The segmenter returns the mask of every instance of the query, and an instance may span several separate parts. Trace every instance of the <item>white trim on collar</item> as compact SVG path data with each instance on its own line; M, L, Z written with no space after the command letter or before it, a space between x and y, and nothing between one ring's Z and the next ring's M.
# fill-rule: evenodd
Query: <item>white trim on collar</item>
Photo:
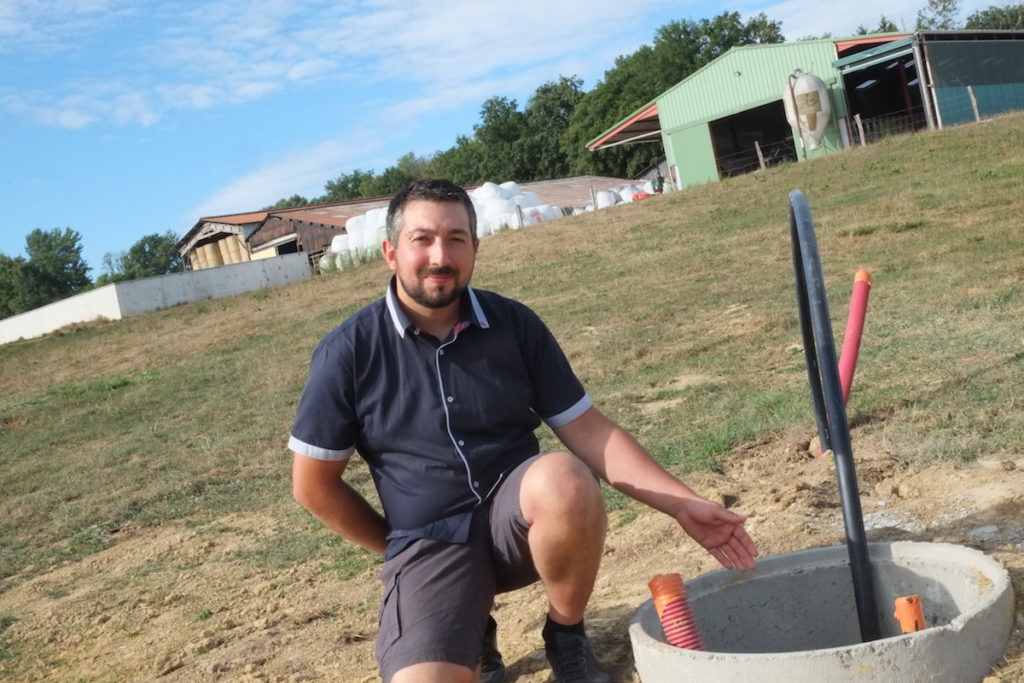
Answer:
M407 316L401 309L393 290L397 283L397 279L393 275L387 287L385 298L387 308L393 323L400 338L404 338L406 330L411 323ZM489 328L489 322L471 286L467 286L467 291L476 323L483 329Z
M475 317L479 326L485 329L489 328L489 323L476 297L475 292L471 286L467 286L467 289Z
M393 286L395 282L395 278L393 276L387 287L385 299L387 308L390 314L393 323L400 338L404 338L406 329L409 322L407 321L403 324L403 314L401 313L393 291Z

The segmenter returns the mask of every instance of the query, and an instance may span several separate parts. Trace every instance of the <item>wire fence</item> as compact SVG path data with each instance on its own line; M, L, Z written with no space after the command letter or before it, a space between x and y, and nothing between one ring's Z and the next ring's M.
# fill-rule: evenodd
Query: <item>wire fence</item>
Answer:
M751 147L725 155L721 155L717 158L720 174L724 177L728 177L740 175L789 162L798 161L792 135L784 139L762 144L756 141Z
M923 107L916 107L909 109L864 119L856 115L851 130L851 144L860 145L874 142L888 136L913 132L927 127L927 121Z

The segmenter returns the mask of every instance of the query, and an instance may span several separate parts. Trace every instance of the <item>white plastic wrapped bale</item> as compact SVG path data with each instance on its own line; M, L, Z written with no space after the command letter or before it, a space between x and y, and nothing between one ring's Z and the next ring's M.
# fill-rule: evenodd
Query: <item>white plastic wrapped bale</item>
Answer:
M470 193L471 197L479 200L485 202L490 199L500 197L512 196L500 186L492 182L485 182Z
M482 237L499 231L506 228L517 229L522 225L527 226L550 221L563 216L560 208L544 204L539 195L532 192L522 192L517 184L511 181L498 185L488 182L469 193L478 217L478 236Z
M536 206L522 209L524 220L524 225L535 225L543 223L547 223L560 218L564 215L559 207L543 204Z
M538 194L531 192L524 192L513 197L513 199L517 205L525 209L531 207L539 206L543 204L543 202Z
M478 237L486 236L498 231L504 227L510 227L515 224L508 221L508 214L516 212L511 189L487 182L469 193L477 215L477 231Z
M354 255L360 253L363 248L364 236L365 214L352 217L346 221L346 228L349 238L349 249Z
M330 248L330 252L337 254L347 252L349 249L349 234L336 235L332 240Z
M352 260L351 253L349 247L349 234L335 236L332 240L331 246L329 254L333 256L335 260L335 265L338 270L344 269L350 265Z
M536 225L544 222L543 214L538 207L530 207L522 209L522 218L524 227Z
M542 208L545 219L548 222L562 218L564 215L563 211L560 207L544 204Z
M506 181L498 186L507 193L507 196L513 197L522 194L521 189L517 183L513 181Z
M617 192L623 202L628 203L633 201L633 196L641 193L645 191L640 186L633 184L628 184L617 188Z
M328 251L321 256L318 263L319 270L321 273L333 271L337 269L336 257L333 252Z
M616 205L621 202L621 198L617 192L613 190L601 190L596 193L597 209L601 209Z
M494 197L481 204L482 213L478 213L478 223L484 222L486 234L492 234L504 228L518 227L518 222L516 218L509 219L516 216L516 204L512 198Z
M369 251L375 251L379 249L380 245L386 238L386 227L387 207L380 207L367 212L366 217L366 224L368 244L366 248Z

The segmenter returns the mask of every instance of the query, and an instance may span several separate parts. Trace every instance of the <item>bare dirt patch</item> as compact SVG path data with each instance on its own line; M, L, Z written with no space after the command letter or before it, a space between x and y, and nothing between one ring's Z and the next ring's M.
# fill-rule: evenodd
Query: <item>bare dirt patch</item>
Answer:
M127 680L376 681L373 658L378 590L375 568L344 581L313 563L299 563L280 570L256 569L239 554L278 526L274 515L232 515L196 530L179 524L123 530L114 547L17 585L0 596L0 613L16 619L3 635L19 655L0 660L0 672L16 680L99 678ZM1008 568L1018 593L1024 584L1024 462L1005 459L957 467L945 463L913 471L877 443L854 437L865 522L870 540L912 540L956 543L979 548ZM829 459L814 457L810 435L793 434L746 445L726 458L722 474L698 473L689 478L694 487L749 516L748 526L766 556L843 542L843 526L833 468ZM614 517L599 580L588 614L588 628L602 659L620 681L636 681L627 630L631 615L648 596L646 583L653 574L676 570L688 578L715 568L715 563L660 515L646 512L625 524ZM552 680L543 656L539 632L545 608L543 592L537 586L498 598L499 641L509 667L509 680L538 683ZM993 672L990 682L1024 680L1024 618L1021 607L1004 662Z

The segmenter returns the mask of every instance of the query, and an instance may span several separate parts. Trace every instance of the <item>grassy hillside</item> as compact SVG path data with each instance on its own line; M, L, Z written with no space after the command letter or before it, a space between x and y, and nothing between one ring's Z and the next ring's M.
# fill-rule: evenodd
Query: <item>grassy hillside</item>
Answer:
M814 215L837 339L841 339L853 275L862 266L875 281L849 414L852 423L881 434L892 454L912 463L1019 452L1024 435L1021 389L1024 384L1024 115L944 131L886 140L871 147L484 239L474 285L518 298L533 306L552 327L598 405L636 434L665 465L678 472L715 467L718 458L740 443L813 422L797 320L787 221L787 193L796 187L806 191ZM181 518L199 530L235 511L262 510L280 520L276 537L245 557L257 566L281 566L312 555L345 574L365 566L373 558L343 546L290 499L286 437L314 343L348 314L381 295L388 273L383 263L374 264L269 291L194 304L119 322L84 326L43 339L2 346L0 412L0 589L5 590L40 572L117 543L122 532ZM358 464L349 470L366 487L366 469ZM614 496L611 504L629 511L629 504Z

